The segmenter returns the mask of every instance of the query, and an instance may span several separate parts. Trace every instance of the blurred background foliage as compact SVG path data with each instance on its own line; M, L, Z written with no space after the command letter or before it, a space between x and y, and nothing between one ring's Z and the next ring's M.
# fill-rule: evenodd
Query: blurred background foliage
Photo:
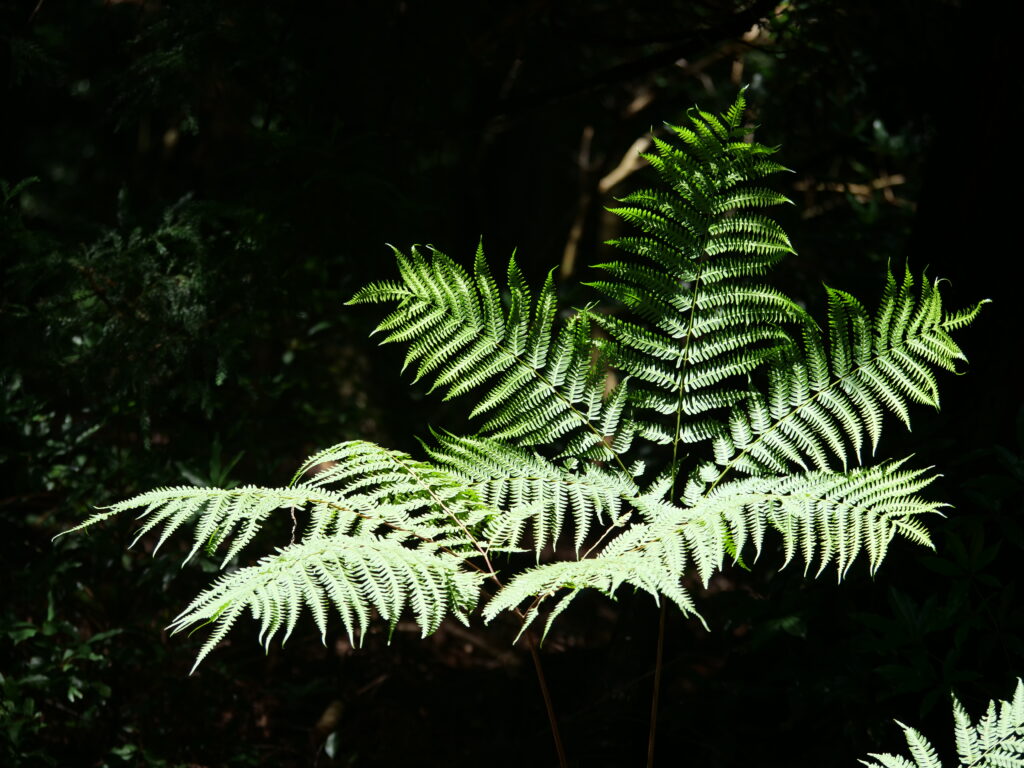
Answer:
M494 260L516 252L534 280L555 265L566 303L585 300L578 284L618 226L603 206L649 179L636 155L650 133L694 103L717 110L750 83L751 116L795 173L778 181L797 204L779 213L800 253L777 274L780 285L820 311L823 281L873 301L887 263L910 262L953 280L953 301L996 300L966 337L970 375L947 379L942 413L918 413L912 435L892 428L884 452L939 466L946 476L933 491L956 506L936 528L937 552L902 547L872 581L862 568L840 587L773 570L773 559L716 577L702 601L711 632L678 618L670 622L659 754L705 766L850 764L864 752L897 747L896 716L936 734L950 733L947 695L953 686L974 711L1024 672L1024 612L1016 566L1024 552L1024 420L1020 334L1022 313L1006 269L1020 254L1006 181L1020 184L1020 154L1009 142L1019 118L1016 39L998 4L952 0L730 0L302 3L183 0L0 1L0 265L3 605L0 609L0 762L10 765L111 766L357 765L553 763L541 702L507 625L486 632L449 626L424 643L403 624L389 648L379 633L354 650L338 634L323 648L309 631L265 656L245 626L195 676L187 677L194 641L168 638L162 628L213 573L213 563L150 557L151 541L125 552L133 524L126 519L88 536L49 541L93 507L160 484L282 483L302 456L341 439L365 438L411 452L430 424L460 429L460 412L399 378L400 359L366 339L373 316L341 307L357 285L392 273L388 247L427 241L466 262L480 237ZM567 614L547 642L545 657L569 750L580 766L634 765L644 750L657 617L651 601L624 595L615 603L596 597Z

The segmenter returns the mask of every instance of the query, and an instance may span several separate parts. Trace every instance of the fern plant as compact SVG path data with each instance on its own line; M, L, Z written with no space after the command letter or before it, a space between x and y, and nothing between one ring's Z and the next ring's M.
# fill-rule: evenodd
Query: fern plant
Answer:
M470 270L431 246L395 252L398 276L364 287L348 303L391 305L376 329L384 342L406 345L405 367L448 399L461 398L476 421L473 435L433 432L420 459L365 442L346 442L309 457L286 487L221 489L182 487L147 492L100 511L72 531L132 510L143 520L139 535L159 531L159 545L181 528L192 526L193 554L223 550L222 567L230 569L181 612L171 628L213 627L195 661L199 664L247 610L256 621L263 644L291 635L306 610L324 635L335 613L354 643L375 619L394 625L410 613L426 636L448 617L471 622L477 609L486 623L509 611L518 616L522 633L541 618L544 631L587 588L607 594L632 587L699 617L689 576L704 582L732 562L750 560L781 543L783 561L843 577L861 555L876 572L897 536L930 547L925 520L944 506L921 495L934 476L901 460L875 460L887 412L908 424L911 403L938 406L937 370L953 371L964 356L951 334L972 322L984 302L953 312L944 307L939 281L915 277L908 268L882 275L882 295L873 313L849 293L828 288L828 316L823 328L795 301L765 282L767 273L793 250L788 236L764 209L790 201L766 185L765 178L786 169L772 158L776 150L750 139L743 95L721 116L693 108L683 125L671 125L647 157L662 185L629 194L613 209L635 232L612 242L621 255L598 266L603 277L590 285L607 300L569 311L559 309L553 275L532 291L513 257L499 283L480 247ZM302 535L248 566L237 565L267 518L288 513L304 515Z
M1024 766L1024 683L1019 679L1013 698L1008 701L991 701L984 716L973 722L961 703L953 696L954 732L959 768L1003 768ZM943 768L944 764L930 741L915 729L899 723L904 732L910 756L909 758L888 753L869 755L873 759L860 762L869 768Z

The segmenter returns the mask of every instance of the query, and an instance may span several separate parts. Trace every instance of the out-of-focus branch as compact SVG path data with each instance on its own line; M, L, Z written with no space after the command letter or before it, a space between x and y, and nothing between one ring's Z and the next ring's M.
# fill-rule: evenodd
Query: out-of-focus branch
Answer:
M856 201L863 204L871 200L875 192L881 191L885 201L893 205L913 207L913 203L894 194L893 188L906 183L906 178L901 174L885 174L866 183L848 182L816 182L808 177L794 183L793 188L804 193L805 206L801 216L805 219L813 218L837 207L843 202L841 196L819 202L817 192L832 192L841 195L852 195Z

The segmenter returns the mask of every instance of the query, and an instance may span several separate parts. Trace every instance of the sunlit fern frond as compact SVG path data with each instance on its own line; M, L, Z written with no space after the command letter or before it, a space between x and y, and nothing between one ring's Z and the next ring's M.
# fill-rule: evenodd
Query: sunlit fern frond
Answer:
M960 768L1019 768L1024 765L1024 683L1019 678L1012 701L990 701L986 714L974 723L959 701L953 696L956 748ZM870 754L871 760L860 760L862 764L871 768L941 768L945 765L930 741L914 728L898 723L903 730L910 757L887 754Z
M373 609L393 625L407 603L425 632L434 630L447 611L462 618L475 604L480 575L465 569L469 558L486 553L484 531L496 511L455 476L435 466L362 440L338 444L306 459L287 488L248 487L233 489L182 487L151 491L106 508L72 530L83 529L125 511L138 510L144 522L135 540L152 530L161 529L157 548L185 524L194 524L194 543L187 560L203 547L209 552L233 538L220 567L225 567L253 538L274 511L290 510L296 526L300 515L306 520L301 539L255 565L225 574L185 610L173 625L177 629L203 622L215 623L215 630L200 652L198 665L247 607L261 623L261 637L268 643L283 626L288 635L304 606L309 608L323 633L329 604L335 605L349 634L364 631Z
M711 412L731 406L745 397L744 387L728 384L767 363L779 346L789 343L784 324L808 322L804 310L783 294L754 280L792 250L789 239L777 223L756 210L790 201L759 183L764 176L785 169L770 158L775 150L745 138L748 131L741 123L745 105L742 93L731 109L721 117L691 109L685 126L668 126L675 140L654 139L656 153L645 155L668 189L643 190L627 196L612 210L643 233L610 242L635 258L597 265L608 277L590 284L631 311L642 323L594 312L594 318L613 339L606 347L611 363L634 378L633 406L650 415L641 420L643 435L656 442L693 442L708 438L719 426Z
M495 510L457 476L427 462L416 460L402 452L384 449L375 444L363 441L348 441L328 448L308 458L293 476L291 487L333 490L344 494L348 505L371 521L378 520L395 529L413 532L419 537L443 542L453 551L472 551L476 546L472 532L484 530L486 521L495 516ZM312 473L305 481L299 479Z
M574 546L578 553L592 527L617 519L622 512L623 502L633 498L640 492L632 477L620 471L601 468L587 461L573 470L555 464L538 454L491 439L459 437L445 433L435 434L436 445L424 445L433 460L478 493L483 501L501 512L488 520L485 535L491 549L518 548L529 535L538 558L543 549L557 544L569 517L572 521Z
M151 531L161 530L155 550L186 523L194 525L193 544L186 561L201 549L211 553L231 540L220 567L225 567L256 535L271 514L282 509L308 516L307 535L351 534L380 527L406 532L420 540L442 542L452 551L470 551L474 547L469 530L482 527L495 511L451 474L401 453L361 441L350 441L318 453L304 463L289 486L282 488L247 486L230 490L185 486L153 490L107 507L65 533L80 530L121 513L139 509L139 519L144 521L132 544ZM297 480L314 467L320 470L306 483Z
M935 369L955 371L956 363L966 358L949 333L971 322L985 302L957 312L944 311L938 281L923 280L915 296L913 277L907 268L901 283L889 272L882 300L872 319L858 300L845 292L829 289L829 336L827 349L822 334L810 325L803 325L803 347L791 346L768 368L768 396L754 390L732 409L727 427L714 436L715 458L722 477L732 470L747 474L781 474L793 466L826 468L836 459L844 468L851 460L847 447L852 447L853 458L859 463L866 433L874 451L881 435L884 412L891 411L910 427L909 404L915 402L939 407L939 397Z
M587 314L574 314L556 331L556 293L551 273L547 277L535 302L513 257L508 267L509 308L504 309L499 291L480 247L476 256L473 276L445 255L431 248L429 258L416 246L408 256L396 251L401 282L378 282L361 289L348 303L398 302L396 309L377 326L376 332L387 332L383 343L408 342L406 365L417 363L416 379L433 376L433 388L445 388L445 400L476 390L483 390L470 416L486 416L481 433L522 446L563 444L565 455L614 460L630 446L632 426L623 416L628 390L625 381L606 397L606 369L594 352Z
M944 505L924 500L917 493L934 479L923 470L902 470L900 461L845 472L815 471L781 477L750 477L720 485L691 506L678 506L655 496L640 496L632 501L644 520L629 526L605 545L594 559L537 566L513 578L484 608L485 619L533 598L528 619L533 620L542 601L566 591L552 613L561 612L582 588L594 588L610 595L622 584L673 600L684 612L697 613L680 580L692 571L705 583L750 544L756 558L762 550L766 531L773 530L782 538L785 567L799 554L808 570L816 563L818 576L832 563L840 580L860 553L866 554L872 573L878 569L896 535L927 546L932 544L919 517L939 512Z
M407 538L398 532L382 537L364 530L359 536L311 536L260 560L257 564L221 576L177 617L170 627L175 632L197 625L213 624L213 630L200 649L193 670L224 637L246 609L260 623L260 640L267 647L280 631L286 641L304 610L308 610L324 637L330 610L336 610L353 644L363 635L374 611L393 629L404 612L409 609L425 636L435 631L449 613L463 621L476 605L482 575L464 569L463 559L422 541L410 548Z

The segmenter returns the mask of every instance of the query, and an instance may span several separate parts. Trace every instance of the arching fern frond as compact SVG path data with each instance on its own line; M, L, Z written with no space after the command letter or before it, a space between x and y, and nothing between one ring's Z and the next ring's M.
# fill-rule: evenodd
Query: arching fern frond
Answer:
M1003 768L1024 766L1024 683L1019 679L1012 701L991 701L985 715L973 722L959 701L953 696L953 708L956 746L960 768ZM871 760L860 760L862 764L871 768L943 768L944 764L931 742L914 728L898 723L903 730L909 750L909 758L890 754L870 754Z
M743 399L744 389L724 384L764 366L788 339L782 325L809 321L803 309L779 291L752 280L793 250L787 236L778 224L755 210L789 201L783 196L757 184L762 177L785 168L769 159L774 149L744 139L747 129L741 124L745 104L742 92L733 107L722 117L691 109L686 126L668 126L676 141L654 140L656 152L645 156L669 189L639 191L627 196L611 211L637 227L644 234L616 239L610 243L640 259L597 264L609 277L590 284L626 307L646 323L639 324L609 315L593 315L613 340L605 347L611 362L638 381L632 404L651 415L642 421L641 435L660 443L696 442L716 433L719 423L707 412L729 407Z
M893 538L898 535L925 546L933 546L920 517L940 512L945 505L924 499L918 494L935 479L926 469L903 470L906 459L842 472L814 471L777 477L752 477L721 484L689 506L653 503L638 507L647 520L646 526L636 525L608 544L601 556L611 555L638 547L648 551L690 543L690 558L704 582L730 558L739 555L749 543L753 548L755 560L761 555L766 530L773 530L782 540L785 567L799 554L808 572L816 563L818 576L831 564L841 580L861 552L867 556L872 575L878 570ZM664 534L677 528L685 539ZM671 560L668 551L658 556Z
M938 281L923 280L915 297L913 277L907 268L899 284L890 271L880 305L872 319L859 301L845 292L829 289L829 341L827 349L822 334L810 325L804 325L802 350L793 344L770 365L767 397L755 390L733 407L728 425L714 436L715 459L722 467L719 478L733 470L756 475L785 473L792 464L827 468L834 456L844 467L849 463L848 444L858 462L866 433L874 451L880 438L884 412L891 411L910 427L909 406L912 401L939 407L939 397L935 369L955 371L956 361L967 359L949 334L976 317L985 301L952 314L944 311Z
M294 476L290 488L332 489L345 495L347 504L370 521L379 520L393 528L413 532L421 538L444 542L449 549L468 552L480 545L471 534L473 530L482 531L487 520L495 516L495 509L458 477L430 463L416 460L406 453L384 449L371 442L349 441L328 448L307 459ZM303 482L298 479L316 469L310 478Z
M517 548L529 534L537 556L544 549L557 544L568 517L572 518L574 546L578 553L593 525L617 519L622 512L623 501L637 497L639 490L632 477L620 472L604 469L587 462L574 471L555 465L540 455L487 438L467 438L435 433L436 446L424 445L431 458L479 494L482 500L499 511L488 522L484 533L491 548Z
M140 510L139 519L145 520L131 544L158 527L161 533L154 552L185 524L194 524L194 545L186 557L187 563L201 548L211 553L232 539L220 567L225 567L256 535L269 516L277 510L303 511L309 514L307 535L352 534L381 527L406 533L421 540L440 542L453 551L470 551L475 547L468 533L494 515L494 510L458 479L432 465L361 440L338 444L307 459L287 488L266 488L251 486L228 490L182 486L149 491L106 508L61 535L86 528L129 510ZM301 483L297 479L317 466L320 470L311 480Z
M180 486L153 490L107 507L61 535L84 529L109 518L133 510L141 510L137 518L145 520L130 545L136 544L143 535L160 528L160 535L153 552L158 551L171 535L187 524L194 524L193 546L185 558L186 563L202 549L211 554L232 538L221 564L222 568L251 542L269 516L277 510L303 508L307 505L347 508L346 500L340 495L320 493L312 497L304 488L267 488L248 486L229 490Z
M256 565L225 574L199 596L171 623L173 633L192 626L212 624L214 628L199 652L193 670L223 638L246 609L260 625L260 640L266 647L280 631L287 641L304 609L308 609L324 637L330 608L336 609L353 644L363 635L374 610L393 628L405 610L410 609L424 636L435 631L448 613L464 621L476 604L483 575L463 570L461 559L427 544L411 549L401 537L366 534L359 536L312 536L263 559Z
M693 604L679 580L694 571L705 583L750 544L756 557L761 553L766 530L774 530L782 539L785 567L800 553L808 569L817 562L819 576L830 563L835 565L840 580L861 552L867 556L872 573L880 566L894 537L899 535L926 546L932 546L920 516L939 512L944 505L924 500L917 494L934 479L922 470L904 470L900 461L841 473L817 471L783 477L751 477L721 485L691 506L679 506L653 496L639 496L632 503L645 519L621 531L593 559L542 565L519 574L484 607L487 620L534 597L528 619L533 620L542 601L568 589L555 610L561 612L580 589L594 588L611 595L622 584L671 599L685 612L696 613Z
M119 513L138 509L145 521L135 540L160 527L158 546L185 524L195 524L194 544L186 560L203 547L211 552L232 537L222 568L250 542L273 511L286 509L309 516L302 539L254 565L227 573L199 597L175 620L174 631L198 623L214 623L215 629L200 651L197 666L247 608L261 624L261 638L268 643L282 627L287 638L304 606L310 610L323 634L329 605L334 604L350 636L364 631L374 609L393 626L407 604L425 633L434 631L446 612L462 618L473 608L482 574L468 569L470 557L486 554L485 527L496 512L458 478L433 465L361 440L338 444L307 459L286 489L248 487L230 490L187 487L162 489L143 494L106 508L72 530L85 528ZM299 480L313 470L310 480Z
M432 374L435 388L446 388L445 400L479 389L485 389L470 416L487 416L480 432L521 446L566 443L565 455L614 460L629 447L632 437L631 425L621 417L628 391L625 382L605 398L606 372L602 361L594 355L588 315L575 314L555 332L556 294L550 273L535 302L513 257L508 266L508 284L511 300L507 312L480 247L477 252L473 277L445 255L432 248L429 260L416 246L408 256L395 251L402 282L378 282L360 290L348 303L397 302L398 307L377 326L376 332L387 332L384 342L409 342L405 365L417 363L416 380Z

